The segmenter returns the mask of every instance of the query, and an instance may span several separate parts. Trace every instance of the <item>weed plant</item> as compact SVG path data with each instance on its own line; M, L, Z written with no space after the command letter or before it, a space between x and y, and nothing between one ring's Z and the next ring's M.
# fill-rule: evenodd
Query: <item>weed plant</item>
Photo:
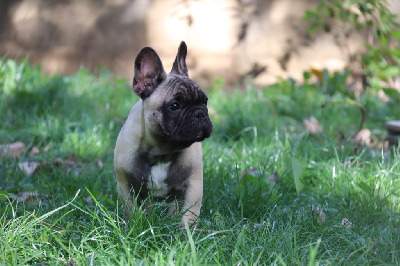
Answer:
M193 228L179 229L179 217L171 218L164 203L155 204L150 213L135 206L132 218L125 221L121 204L117 196L115 176L113 172L113 149L116 138L131 107L137 100L126 81L112 78L105 71L95 78L84 69L72 76L48 76L40 74L40 67L31 67L26 61L19 63L2 59L0 63L1 100L0 105L0 145L23 140L29 147L38 146L40 153L30 158L27 153L18 159L0 157L0 264L11 265L41 264L100 265L199 265L208 264L231 265L275 264L279 265L330 264L354 265L377 264L400 264L400 240L399 201L400 157L398 148L385 149L363 146L357 147L357 153L350 138L357 132L361 114L356 107L342 103L321 106L328 101L344 99L346 96L339 92L325 93L320 84L298 84L292 80L284 80L266 88L254 88L249 83L245 90L238 89L228 92L222 89L219 83L207 89L211 117L215 127L212 137L204 142L204 200L198 226L203 232L195 232ZM367 119L365 125L380 142L385 138L384 122L397 118L400 112L399 103L388 104L381 102L374 94L363 94L359 100L367 109ZM313 134L303 127L303 119L314 116L324 128L321 134ZM19 163L25 161L46 162L30 176L19 169ZM20 192L38 192L37 198L20 202L16 198ZM72 155L75 159L73 166L53 164L55 158L66 158ZM103 167L97 166L100 159Z

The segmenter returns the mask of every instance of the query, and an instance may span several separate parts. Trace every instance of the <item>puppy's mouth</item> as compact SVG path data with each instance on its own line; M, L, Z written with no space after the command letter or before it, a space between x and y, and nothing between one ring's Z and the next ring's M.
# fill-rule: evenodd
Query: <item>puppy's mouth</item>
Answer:
M193 123L181 129L174 132L164 130L164 139L168 142L172 142L174 146L184 147L188 147L196 142L200 142L210 137L213 129L212 123L208 120L201 123Z
M210 137L213 130L213 126L210 120L207 121L210 123L204 123L202 128L201 133L204 141L205 138L209 138Z
M186 144L190 145L196 142L200 142L204 140L206 137L206 136L203 131L199 131L198 134L193 137L189 138L180 138L176 139L176 142L181 142L179 143Z
M195 138L193 142L200 142L204 140L206 138L202 132L201 134L200 134Z
M175 146L177 146L185 148L190 146L194 143L197 142L201 142L210 136L210 132L209 134L208 131L200 130L196 135L192 135L192 137L181 137L173 138L172 140L175 144Z
M200 130L196 136L196 138L195 142L202 141L205 139L210 137L212 129L210 130L206 129L202 129L201 132Z

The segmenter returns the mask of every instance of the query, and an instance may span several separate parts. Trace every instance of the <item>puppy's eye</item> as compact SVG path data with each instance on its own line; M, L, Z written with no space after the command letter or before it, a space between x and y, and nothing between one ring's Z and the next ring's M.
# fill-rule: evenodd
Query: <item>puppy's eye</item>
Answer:
M174 103L170 105L169 104L168 109L171 111L177 111L181 110L181 105L180 107L179 103Z

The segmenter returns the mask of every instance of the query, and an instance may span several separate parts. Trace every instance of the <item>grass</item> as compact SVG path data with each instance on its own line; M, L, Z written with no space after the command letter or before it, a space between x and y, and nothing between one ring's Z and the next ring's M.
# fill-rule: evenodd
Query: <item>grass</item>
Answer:
M47 76L40 74L40 67L32 67L26 62L16 63L0 59L0 83L2 88L0 107L0 144L22 141L30 147L37 146L41 152L31 158L26 152L19 159L0 157L0 264L18 265L23 264L120 264L124 265L151 264L163 265L200 264L264 264L291 265L338 264L351 265L400 263L400 199L400 158L398 149L384 150L373 147L361 146L356 154L350 137L357 131L360 120L360 112L355 106L339 103L321 107L327 101L339 102L347 97L341 93L327 92L318 84L297 84L289 79L259 90L250 85L244 90L224 91L220 82L207 89L214 130L212 137L204 142L204 198L199 227L216 233L194 232L192 228L179 231L179 217L171 219L164 204L157 204L150 214L138 209L129 221L124 221L122 208L117 195L112 160L116 137L131 107L137 99L125 81L111 78L105 70L96 78L83 69L73 76ZM400 112L399 103L387 104L382 102L371 92L361 96L359 102L367 108L366 126L378 140L383 140L385 135L384 123L395 118ZM302 127L302 119L315 116L325 130L320 134L312 134ZM25 161L47 162L29 176L19 169L18 164ZM38 198L23 201L13 200L23 192L38 192ZM64 160L72 155L73 163L54 164L53 160L58 157ZM275 170L276 184L268 180ZM98 166L100 159L104 167Z

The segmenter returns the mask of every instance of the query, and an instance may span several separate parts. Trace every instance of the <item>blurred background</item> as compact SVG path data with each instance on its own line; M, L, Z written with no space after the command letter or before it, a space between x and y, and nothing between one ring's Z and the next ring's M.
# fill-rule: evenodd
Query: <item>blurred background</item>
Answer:
M158 52L167 71L171 68L180 41L184 40L188 46L188 64L191 77L203 86L208 86L215 77L223 78L226 84L237 84L249 77L258 85L266 85L276 82L277 77L303 80L303 72L312 68L333 71L340 70L348 66L351 56L362 52L368 39L368 32L350 30L343 35L328 28L312 37L309 33L309 23L303 19L306 10L312 9L322 1L316 0L110 0L0 0L0 55L9 58L27 58L32 64L41 63L43 72L50 73L72 74L82 67L95 72L100 66L110 70L114 76L131 79L133 75L133 60L142 46L151 46ZM389 11L400 15L400 0L389 1Z

